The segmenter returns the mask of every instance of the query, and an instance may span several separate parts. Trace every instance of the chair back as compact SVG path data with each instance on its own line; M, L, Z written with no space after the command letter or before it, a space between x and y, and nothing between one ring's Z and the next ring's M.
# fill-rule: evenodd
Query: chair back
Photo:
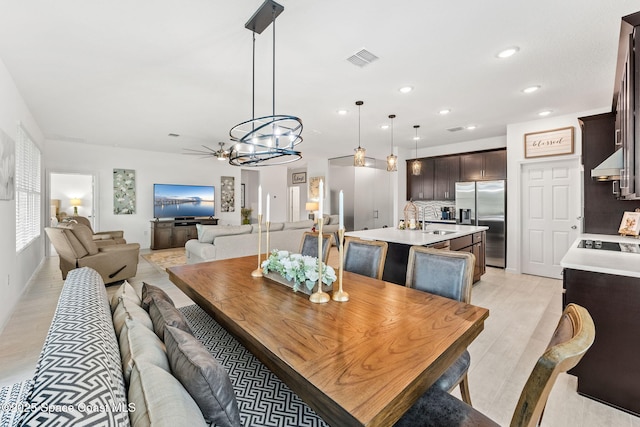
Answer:
M412 246L410 249L405 286L470 304L475 262L475 256L471 253L436 249L420 246Z
M302 237L300 248L299 252L303 255L318 257L318 233L310 232L305 232ZM332 233L323 233L322 251L323 253L322 259L325 264L327 264L330 250L334 240Z
M388 247L388 242L368 240L363 240L351 237L345 238L344 270L355 273L379 279L383 279L382 278Z
M548 397L558 375L576 366L595 340L595 327L589 312L584 308L575 304L568 304L563 313L552 337L547 349L537 362L523 389L511 422L511 426L525 427L534 427L540 422Z

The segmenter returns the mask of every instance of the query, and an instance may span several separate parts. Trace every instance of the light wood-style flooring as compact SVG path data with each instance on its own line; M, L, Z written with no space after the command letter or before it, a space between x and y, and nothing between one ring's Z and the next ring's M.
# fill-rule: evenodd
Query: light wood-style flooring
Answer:
M540 277L508 273L500 269L488 268L487 274L473 288L472 303L491 310L483 331L470 347L472 363L468 377L473 405L502 425L508 425L521 390L536 360L544 350L561 313L562 281ZM30 283L6 326L0 333L0 387L32 377L63 283L58 266L58 257L46 259ZM576 394L577 379L564 373L559 378L552 392L544 416L542 426L593 426L640 427L639 418ZM140 287L143 281L159 286L166 290L178 306L189 305L193 302L170 282L166 273L141 257L137 276L129 282ZM332 253L329 264L336 265L336 254ZM112 293L116 288L110 287L107 292Z

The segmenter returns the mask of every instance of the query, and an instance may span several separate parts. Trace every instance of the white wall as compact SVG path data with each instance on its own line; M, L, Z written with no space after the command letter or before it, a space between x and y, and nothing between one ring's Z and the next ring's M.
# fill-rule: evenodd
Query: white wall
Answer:
M221 224L240 224L240 199L241 169L215 159L195 159L191 157L167 153L151 152L70 142L48 141L45 159L45 167L56 172L69 172L94 173L98 175L97 194L99 210L96 230L124 230L127 241L140 243L141 247L146 248L150 246L150 222L153 218L153 183L178 184L215 185L216 189L216 216ZM113 182L112 177L114 168L132 169L136 171L137 211L132 215L113 215ZM284 221L286 212L286 167L277 166L260 169L264 194L270 191L273 197L272 204L272 221ZM237 205L234 212L220 212L220 176L234 176L235 180Z
M28 281L43 259L44 245L42 235L19 253L15 249L15 225L16 221L15 210L15 200L8 201L0 200L0 330L3 328L11 314L18 299L25 289ZM15 141L17 136L17 127L20 122L32 139L42 150L44 138L40 129L2 61L0 59L0 127L9 137ZM46 207L43 197L43 221Z
M582 134L577 118L610 111L610 107L603 108L570 114L562 116L546 118L532 121L507 125L507 219L507 269L514 272L521 272L521 249L522 241L520 231L522 214L521 209L522 203L520 197L521 175L521 164L540 161L535 159L524 159L524 134L532 132L537 132L571 126L574 126L574 155L581 156L582 152ZM557 156L545 159L549 160L563 156Z

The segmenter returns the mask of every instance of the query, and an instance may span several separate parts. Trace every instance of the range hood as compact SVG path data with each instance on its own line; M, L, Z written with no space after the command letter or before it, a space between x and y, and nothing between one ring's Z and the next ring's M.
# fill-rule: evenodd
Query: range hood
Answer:
M598 181L611 181L620 180L621 173L621 169L623 169L623 149L619 149L611 155L595 168L591 170L591 177Z

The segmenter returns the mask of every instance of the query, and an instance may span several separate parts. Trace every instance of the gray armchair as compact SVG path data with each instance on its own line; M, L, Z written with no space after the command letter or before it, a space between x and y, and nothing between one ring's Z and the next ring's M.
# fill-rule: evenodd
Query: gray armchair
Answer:
M354 237L347 237L345 240L344 270L358 274L380 279L382 278L388 247L388 243L383 241L362 240Z
M63 279L66 279L67 274L70 270L80 267L91 267L99 273L105 283L111 283L136 276L140 245L136 243L126 244L116 244L112 242L94 241L92 231L85 225L74 223L64 223L54 227L45 227L46 232L60 258L60 267Z
M121 230L114 231L110 231L94 232L92 228L90 220L88 218L81 216L72 216L66 218L64 222L71 222L75 221L76 223L84 225L89 228L92 234L93 241L113 241L110 243L122 244L127 243L123 236L124 232Z

